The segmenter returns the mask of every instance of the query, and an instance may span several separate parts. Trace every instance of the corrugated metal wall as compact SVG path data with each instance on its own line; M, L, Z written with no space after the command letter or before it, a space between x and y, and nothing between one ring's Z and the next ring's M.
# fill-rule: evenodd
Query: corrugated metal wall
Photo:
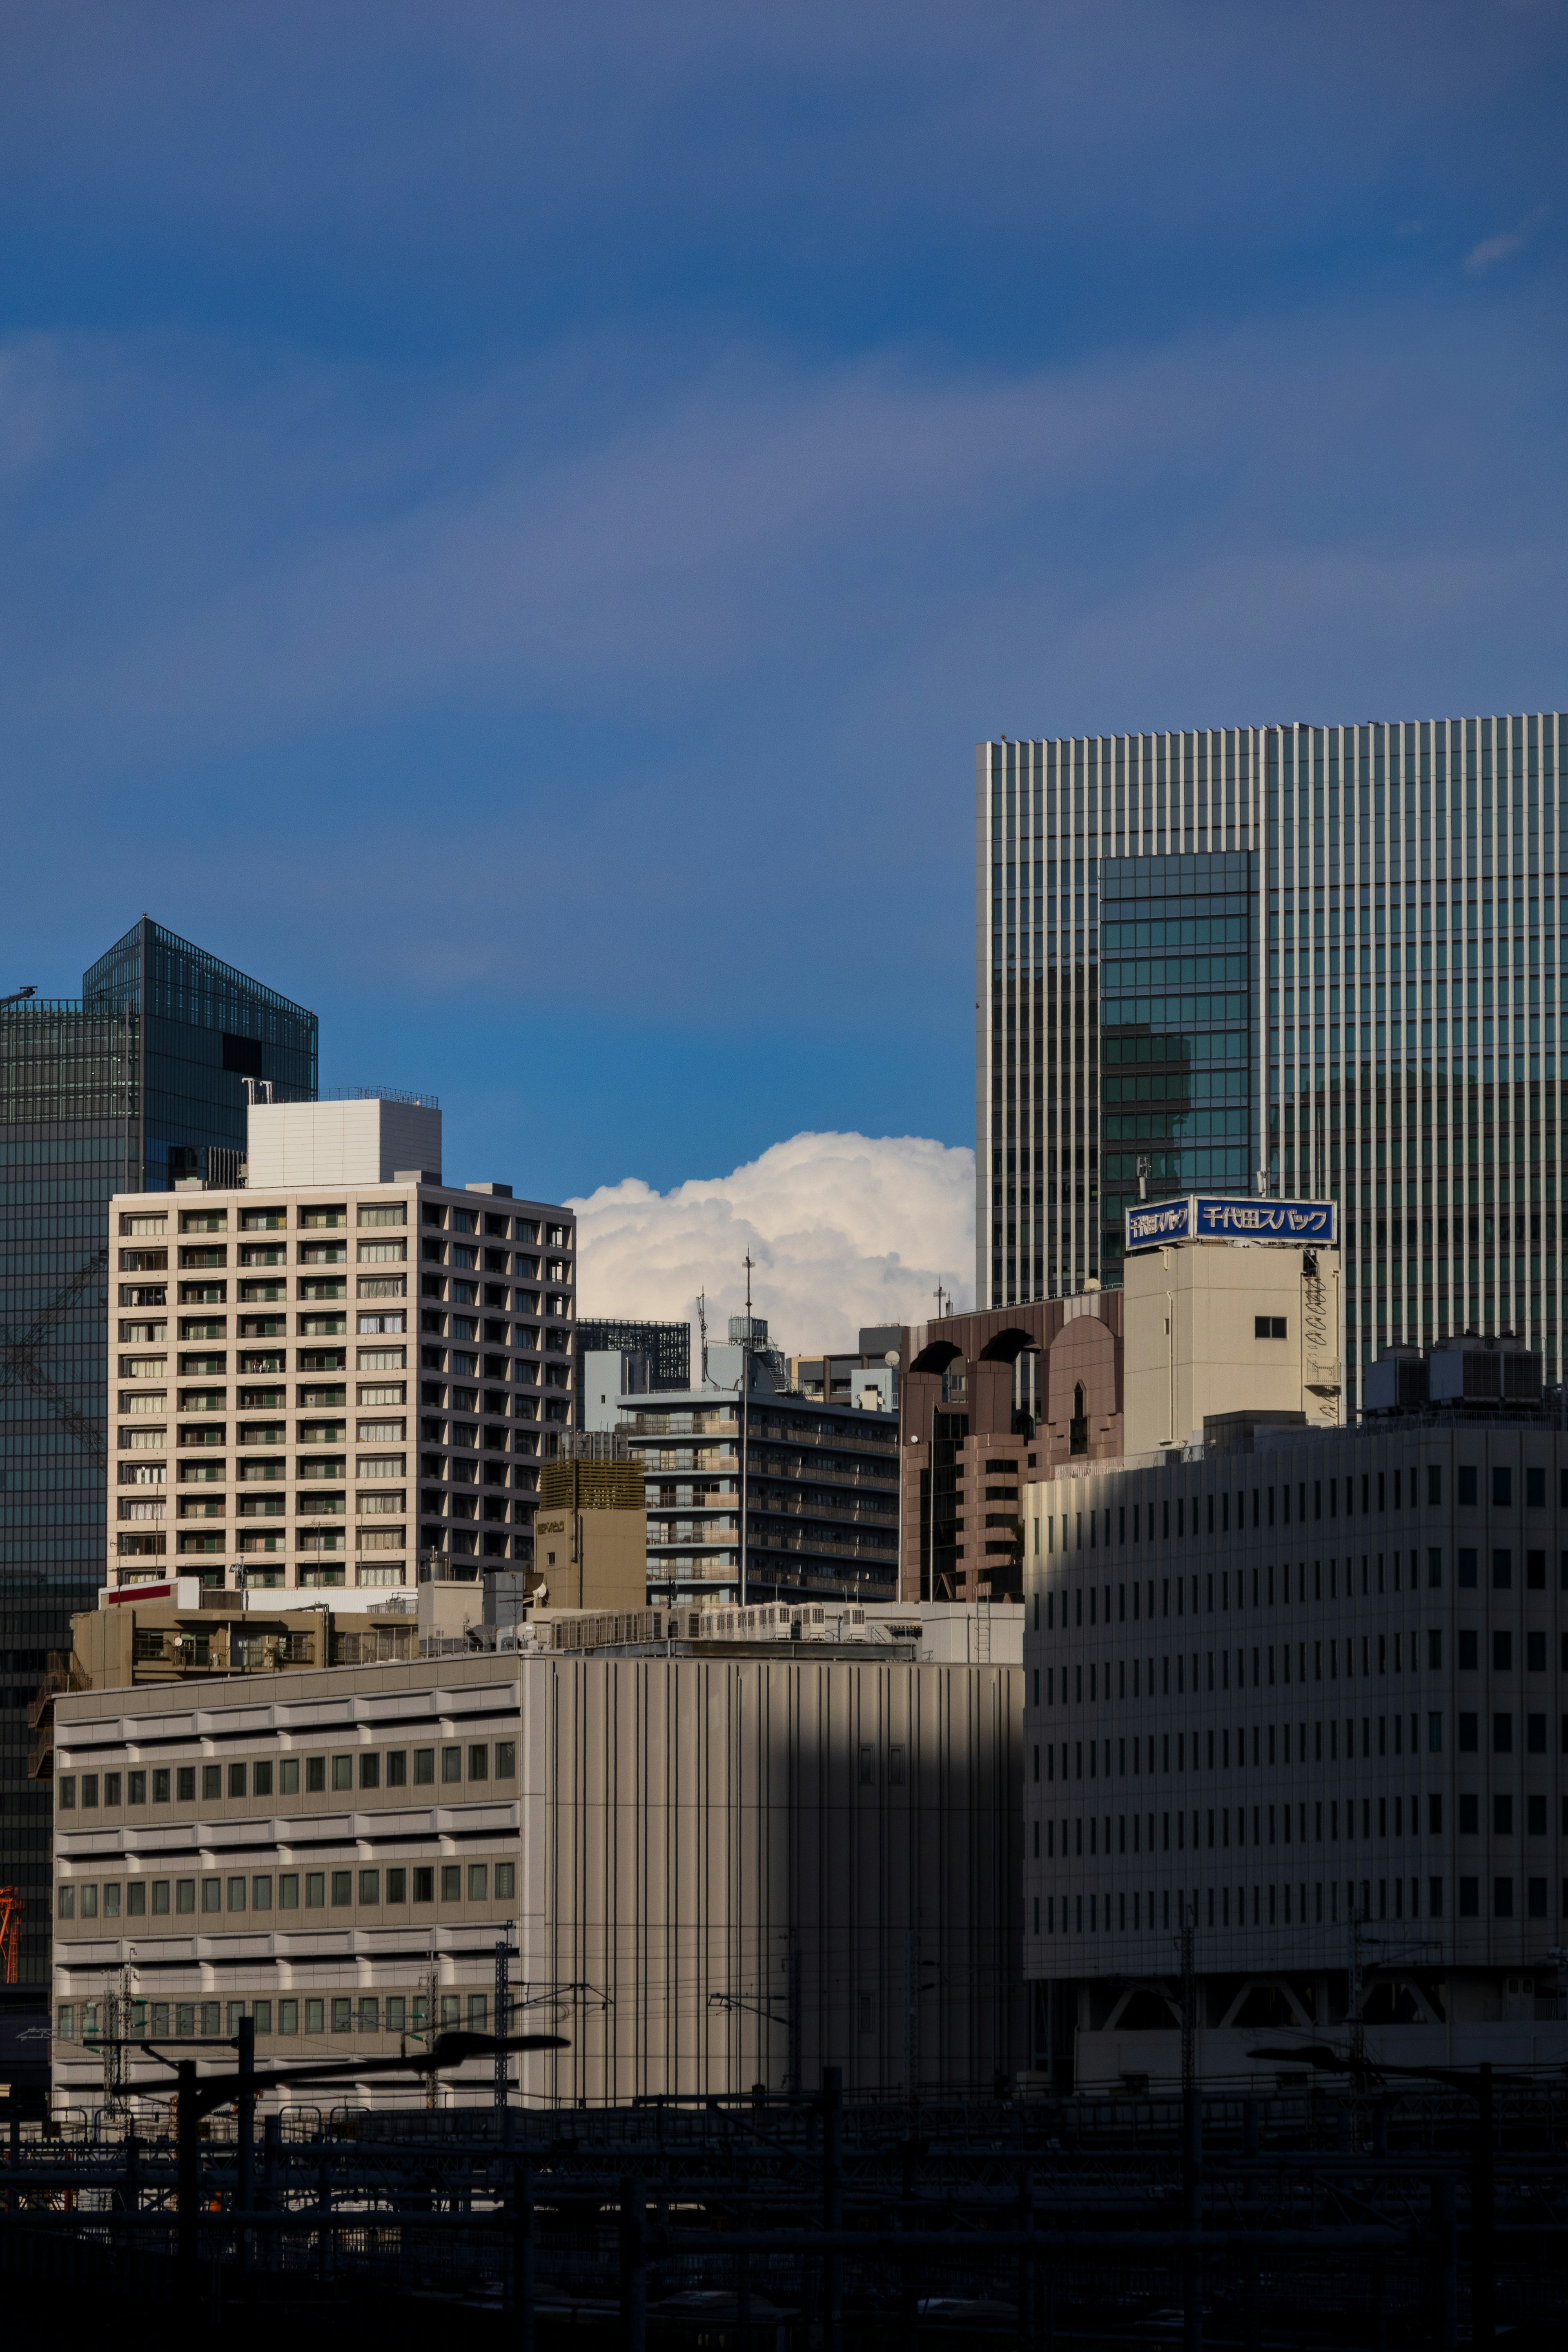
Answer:
M522 1892L519 1972L531 1996L568 1997L560 2015L572 2049L526 2064L527 2088L565 2100L742 2092L752 2085L816 2087L824 2063L842 2066L847 2090L877 2091L983 2089L1024 2061L1020 1983L1021 1676L1019 1669L821 1661L563 1658L522 1663Z

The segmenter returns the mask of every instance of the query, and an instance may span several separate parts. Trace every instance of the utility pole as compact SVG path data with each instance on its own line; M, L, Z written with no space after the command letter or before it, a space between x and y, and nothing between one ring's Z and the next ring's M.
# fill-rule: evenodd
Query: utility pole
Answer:
M425 1980L425 2036L427 2049L433 2049L438 2027L438 2008L440 1976L438 1961L432 1952ZM426 2104L427 2110L435 2110L437 2104L437 2074L433 2068L426 2077Z
M1349 1947L1347 2023L1351 2075L1352 2138L1359 2138L1360 2108L1365 2087L1365 2031L1363 2014L1363 1922L1357 1914L1352 1895L1348 1930Z
M1189 1909L1184 1900L1182 1911L1181 1941L1182 1998L1181 2060L1184 2097L1190 2100L1195 2089L1195 1979L1194 1945L1194 1913Z
M498 2042L502 2042L510 2031L510 1933L495 1943L495 2011L494 2032ZM504 2048L497 2047L494 2058L494 2105L499 2111L506 2108L508 2095L507 2074L508 2055Z

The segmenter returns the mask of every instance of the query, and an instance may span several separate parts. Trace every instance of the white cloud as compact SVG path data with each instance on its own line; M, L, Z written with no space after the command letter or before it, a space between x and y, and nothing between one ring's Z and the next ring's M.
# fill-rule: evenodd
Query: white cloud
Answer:
M1545 207L1537 207L1515 230L1498 234L1479 242L1466 257L1464 268L1468 274L1479 275L1521 251L1531 235L1547 218Z
M963 1306L973 1293L973 1153L926 1139L805 1132L775 1145L727 1177L691 1180L662 1194L633 1177L571 1203L579 1218L581 1312L694 1321L697 1293L706 1290L710 1333L723 1338L725 1318L744 1307L744 1255L752 1255L752 1304L786 1353L852 1345L860 1325L922 1321L931 1311L938 1280Z

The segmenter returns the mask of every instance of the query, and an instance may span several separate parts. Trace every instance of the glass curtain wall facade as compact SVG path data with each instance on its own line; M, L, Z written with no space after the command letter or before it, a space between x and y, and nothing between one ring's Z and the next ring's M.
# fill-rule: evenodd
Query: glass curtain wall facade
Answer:
M0 1883L19 1886L25 1902L18 1965L26 1982L47 1977L49 1790L29 1780L27 1711L46 1671L48 1652L68 1646L69 1614L92 1604L107 1570L106 1477L109 1364L105 1336L110 1273L108 1201L125 1188L163 1189L184 1175L217 1177L236 1164L245 1147L245 1074L271 1078L278 1097L307 1098L316 1093L317 1018L143 919L85 975L81 1000L32 1000L0 1009Z
M1240 956L1240 941L1186 940L1184 925L1230 918L1237 856L1251 851L1250 1006L1234 1060L1205 1045L1203 1069L1250 1068L1247 1137L1198 1131L1196 1095L1180 1135L1183 1163L1218 1148L1275 1195L1334 1196L1343 1215L1347 1407L1357 1405L1364 1364L1388 1343L1423 1346L1452 1330L1515 1331L1543 1354L1548 1380L1562 1379L1559 978L1568 924L1559 837L1568 831L1568 718L1540 713L1331 728L1296 727L980 745L977 766L977 1303L997 1307L1119 1278L1104 1245L1111 1210L1137 1182L1125 1161L1178 1138L1151 1133L1110 1133L1104 1122L1128 1116L1126 1092L1102 1093L1102 1079L1127 1077L1127 1034L1214 1039L1217 1028L1185 1017L1188 998L1238 993L1230 979L1153 981L1155 946L1124 926L1160 922L1162 959ZM1122 861L1154 861L1149 915L1129 914ZM1148 1003L1149 1020L1102 1022L1102 951L1116 975L1104 1007ZM1180 1052L1149 1066L1178 1080L1159 1100L1173 1123L1184 1110ZM1102 940L1102 890L1116 890L1114 935ZM1149 987L1126 985L1126 965L1148 962Z
M1197 1189L1251 1191L1258 1081L1257 854L1236 850L1203 856L1107 859L1100 870L1100 1265L1102 1281L1121 1281L1124 1210L1141 1196L1154 1200Z

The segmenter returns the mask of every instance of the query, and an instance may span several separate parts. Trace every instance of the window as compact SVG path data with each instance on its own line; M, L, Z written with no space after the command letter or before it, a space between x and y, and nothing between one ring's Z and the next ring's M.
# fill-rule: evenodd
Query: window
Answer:
M127 1885L127 1911L131 1916L144 1916L146 1913L147 1885L144 1881L132 1879Z
M195 1883L194 1879L183 1878L175 1881L175 1903L176 1912L182 1914L195 1913Z
M380 1872L374 1868L363 1868L359 1874L359 1901L362 1906L378 1906L380 1902Z
M1494 1549L1492 1555L1492 1567L1491 1582L1494 1590L1511 1590L1511 1551L1507 1549Z
M515 1896L515 1864L508 1862L498 1862L495 1865L495 1895L498 1900L510 1900Z
M1461 1465L1458 1468L1458 1500L1460 1506L1473 1506L1479 1501L1479 1472L1477 1466Z
M1442 1500L1441 1485L1441 1466L1436 1465L1429 1465L1427 1470L1427 1501L1429 1506L1439 1506Z
M77 1802L77 1781L74 1775L68 1775L62 1778L58 1784L57 1796L57 1805L59 1810L74 1810Z
M204 1802L220 1801L222 1793L222 1768L215 1763L202 1766L202 1799Z
M1543 1467L1527 1467L1525 1473L1525 1499L1527 1507L1534 1508L1544 1507L1546 1503L1546 1473Z
M1493 1835L1512 1835L1513 1826L1512 1798L1508 1795L1493 1795Z
M287 1795L298 1795L300 1789L300 1759L291 1757L281 1759L279 1768L279 1782L280 1793Z
M1499 1919L1511 1919L1513 1916L1513 1884L1511 1876L1499 1876L1494 1879L1493 1916Z
M272 1906L272 1881L270 1875L259 1875L253 1878L251 1885L251 1898L252 1909L256 1911L269 1911Z
M331 2013L331 2029L334 2033L351 2032L353 2027L353 1998L348 1996L338 1996L332 1998Z
M1546 1636L1543 1631L1532 1631L1526 1633L1526 1670L1531 1673L1543 1673L1546 1669Z
M1473 1918L1479 1916L1479 1878L1461 1876L1459 1883L1459 1916Z
M1476 1588L1479 1582L1478 1567L1479 1555L1474 1548L1460 1548L1458 1556L1458 1583L1461 1588Z
M306 1759L306 1783L307 1792L313 1793L324 1792L326 1785L326 1758L321 1755L314 1755Z
M1479 1633L1473 1630L1460 1629L1458 1634L1458 1663L1459 1670L1465 1672L1479 1671Z
M202 1882L202 1897L201 1907L204 1914L218 1912L222 1906L222 1883L217 1877L205 1877Z
M389 1905L400 1906L407 1902L407 1871L401 1867L388 1868L386 1874L386 1900Z
M515 1742L503 1741L496 1743L495 1753L495 1776L499 1779L515 1778Z
M359 1784L362 1790L375 1790L380 1784L380 1758L378 1753L367 1751L360 1755Z
M325 1907L325 1878L322 1873L310 1873L305 1875L305 1904L308 1908Z
M155 1916L168 1915L170 1906L170 1882L161 1880L153 1882L153 1911Z
M444 1783L459 1782L462 1776L462 1759L460 1748L454 1747L443 1748L441 1778Z
M1492 1467L1490 1484L1491 1502L1495 1507L1511 1507L1511 1467L1499 1465Z
M435 1752L433 1748L418 1748L414 1751L415 1780L416 1785L433 1784L435 1779Z
M305 2014L305 2031L308 2035L322 2033L325 2030L324 2001L321 1998L306 1999L304 2005Z
M1527 1832L1530 1836L1545 1836L1547 1830L1547 1801L1543 1795L1530 1795L1527 1800Z
M1546 1731L1546 1717L1544 1714L1529 1714L1526 1719L1526 1748L1528 1753L1544 1755L1547 1747Z
M353 1903L353 1872L348 1870L334 1870L331 1874L331 1903L334 1907L345 1907Z
M858 1780L861 1786L871 1784L875 1777L874 1749L870 1744L861 1744L858 1752Z
M334 1791L352 1790L353 1783L353 1759L351 1755L341 1754L331 1757L331 1784Z
M475 1863L468 1865L468 1899L471 1902L488 1901L489 1868L485 1863Z
M1288 1335L1286 1317L1256 1316L1255 1320L1255 1339L1261 1340L1285 1340Z
M1492 1733L1492 1748L1494 1754L1511 1754L1513 1747L1512 1718L1510 1712L1498 1712L1493 1714Z
M489 1751L487 1744L474 1744L468 1748L468 1776L470 1781L484 1780L489 1778Z
M168 1768L154 1768L153 1774L153 1802L158 1803L170 1801L171 1773Z
M247 1792L247 1766L242 1762L234 1762L228 1766L228 1797L243 1799Z
M1511 1634L1507 1631L1494 1631L1492 1637L1492 1666L1494 1672L1511 1672Z
M146 1802L147 1776L144 1769L130 1771L127 1776L128 1804L140 1805Z
M1458 1746L1460 1753L1474 1753L1479 1751L1479 1716L1472 1712L1461 1712L1458 1717Z
M427 1903L434 1900L434 1869L427 1866L416 1866L412 1872L413 1885L413 1899L415 1903Z
M461 1866L458 1864L443 1864L441 1868L441 1899L443 1903L458 1903L461 1901Z
M75 1914L75 1888L68 1884L61 1884L58 1890L58 1916L62 1919L72 1918Z
M386 1769L386 1784L390 1787L402 1787L407 1784L407 1751L388 1751L385 1759Z

